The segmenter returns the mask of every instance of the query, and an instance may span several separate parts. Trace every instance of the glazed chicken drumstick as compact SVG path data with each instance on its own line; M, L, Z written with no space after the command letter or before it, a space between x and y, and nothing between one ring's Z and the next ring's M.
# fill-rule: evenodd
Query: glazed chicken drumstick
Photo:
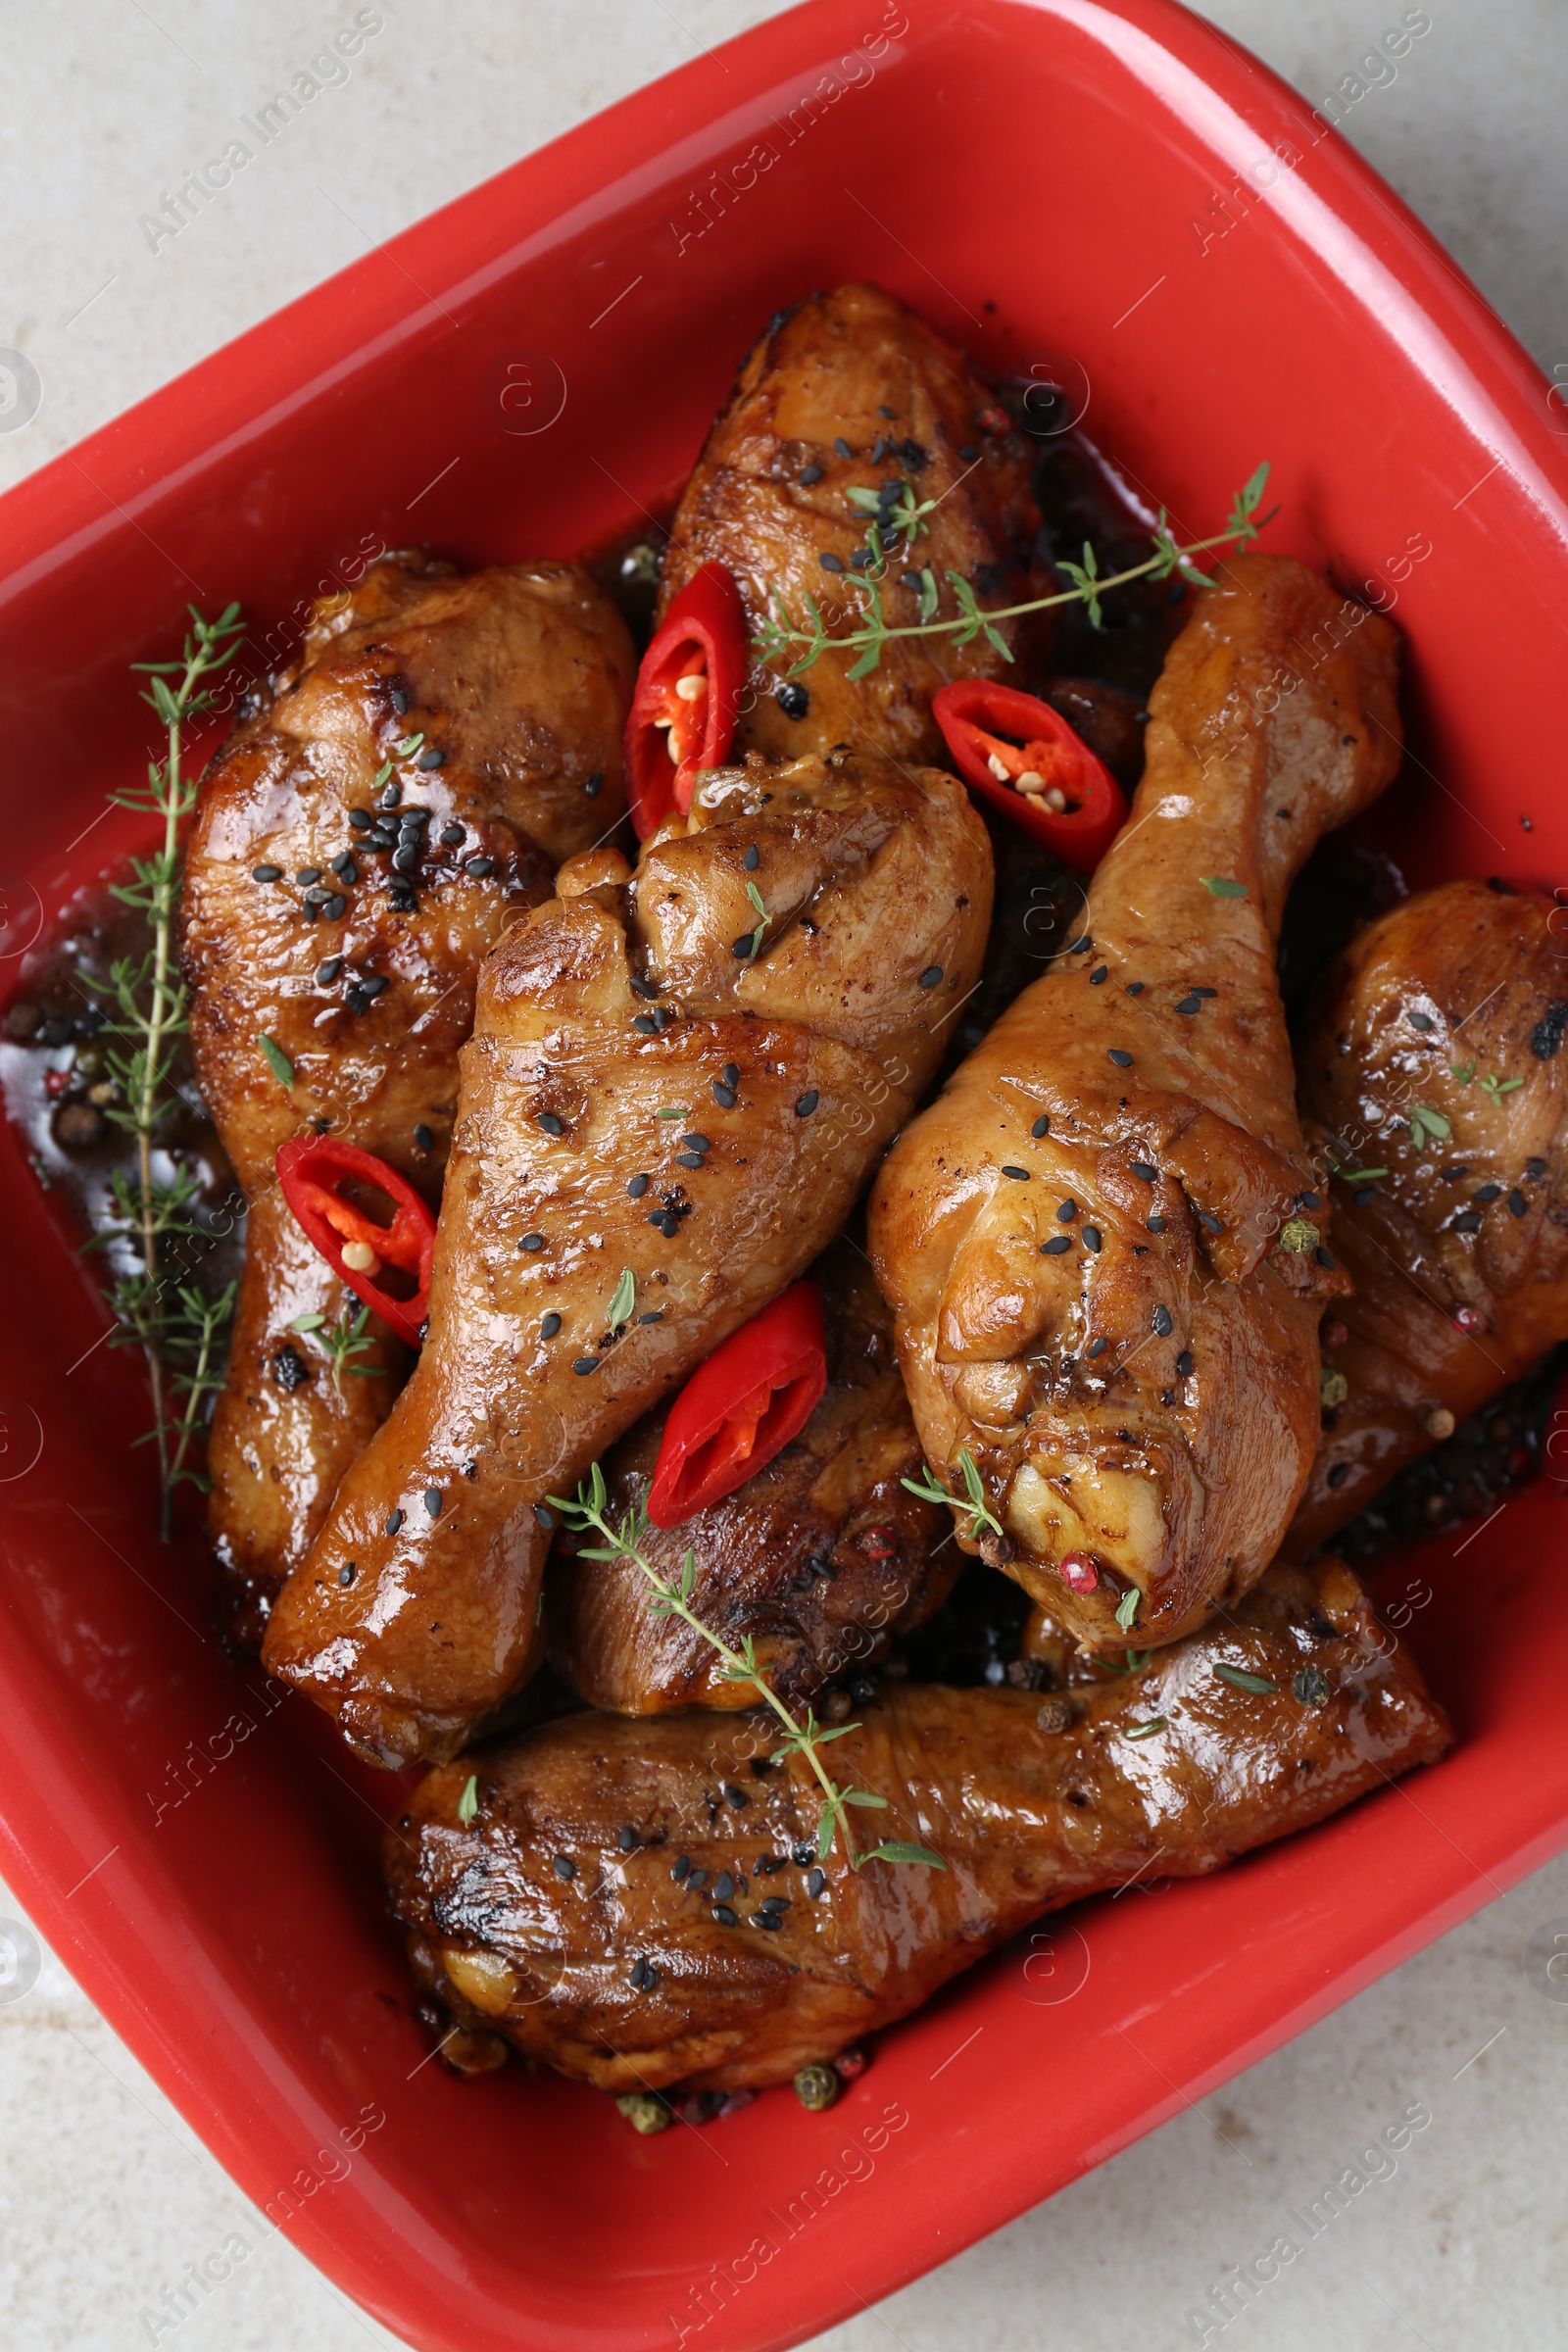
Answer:
M1152 698L1146 772L1129 822L1094 875L1081 938L1012 1006L893 1150L872 1192L868 1241L878 1279L896 1313L901 1361L929 1462L961 1503L965 1460L979 1474L992 1525L959 1511L960 1542L1004 1568L1088 1646L1171 1641L1249 1589L1276 1554L1311 1463L1319 1427L1318 1319L1325 1297L1347 1287L1324 1242L1328 1215L1303 1149L1275 967L1275 942L1289 883L1320 834L1356 814L1389 780L1399 757L1393 630L1290 560L1250 555L1224 565L1225 585L1202 591Z
M947 1514L903 1484L921 1474L921 1454L893 1345L891 1318L861 1253L845 1239L812 1270L822 1292L828 1349L829 1386L798 1438L737 1489L668 1531L649 1526L642 1552L663 1580L678 1583L688 1548L696 1566L690 1602L697 1615L736 1649L749 1635L770 1686L800 1715L839 1674L874 1662L892 1636L917 1627L941 1604L962 1565ZM631 1713L659 1713L693 1705L739 1709L756 1704L751 1687L727 1678L716 1651L681 1621L656 1611L649 1582L633 1562L564 1554L553 1562L546 1585L552 1661L591 1705ZM631 1431L605 1464L612 1521L645 1500L659 1454L664 1417L657 1413Z
M298 1227L273 1181L277 1147L313 1126L379 1156L435 1200L451 1133L459 1050L471 1025L475 973L509 920L550 896L556 862L593 843L621 810L621 738L636 662L617 612L576 565L524 563L466 575L416 550L378 559L355 589L317 602L295 672L273 683L204 777L182 892L182 944L198 1079L250 1207L246 1250L227 1376L212 1427L210 1522L231 1638L253 1647L283 1579L308 1550L340 1477L389 1407L407 1357L402 1344L374 1320L344 1368L334 1367L321 1338L357 1314L357 1302ZM265 1037L293 1076L286 1086L261 1044Z
M876 523L889 559L883 603L894 626L956 612L949 571L960 573L986 608L1023 600L1039 516L1030 487L1032 451L962 356L897 299L873 284L854 282L778 315L751 350L679 502L662 566L661 616L703 563L718 560L735 575L753 637L782 598L803 622L811 598L832 634L861 621L859 572L868 562L867 523ZM982 636L959 648L950 636L890 641L875 671L852 682L846 657L828 655L798 680L784 682L803 646L777 657L753 679L763 691L739 722L735 747L784 759L849 742L913 760L946 760L942 737L929 711L932 693L958 677L1005 675L1010 664ZM932 502L913 539L896 531L897 513ZM1026 624L1004 622L1001 631L1016 649Z
M433 1771L385 1841L386 1875L416 1977L462 2023L497 2031L529 2056L611 2090L773 2084L899 2018L1041 1913L1138 1876L1196 1876L1319 1820L1446 1747L1449 1730L1409 1656L1380 1625L1353 1576L1332 1561L1310 1571L1276 1567L1236 1612L1128 1673L1050 1698L1014 1690L892 1686L832 1751L837 1778L891 1798L876 1827L935 1850L947 1868L848 1862L841 1842L818 1867L814 1854L820 1792L800 1756L769 1768L777 1732L754 1718L696 1713L644 1722L592 1714L572 1716ZM477 1811L461 1807L471 1779Z
M638 869L559 898L513 931L482 972L473 1040L463 1053L459 1111L432 1273L428 1342L391 1415L346 1476L320 1536L274 1609L264 1653L270 1668L310 1692L368 1759L391 1765L448 1756L505 1704L532 1668L550 1508L626 1429L810 1263L845 1221L874 1158L937 1065L948 1021L979 972L992 901L989 842L962 787L947 774L850 756L710 772L687 819L674 819L645 845Z
M1290 1534L1292 1550L1310 1549L1357 1512L1378 1488L1568 1335L1568 1201L1562 1186L1568 1129L1568 974L1548 894L1464 879L1403 901L1354 939L1298 1054L1301 1112L1326 1132L1329 1160L1351 1179L1336 1183L1334 1248L1355 1282L1354 1296L1333 1310L1349 1335L1326 1355L1331 1421Z

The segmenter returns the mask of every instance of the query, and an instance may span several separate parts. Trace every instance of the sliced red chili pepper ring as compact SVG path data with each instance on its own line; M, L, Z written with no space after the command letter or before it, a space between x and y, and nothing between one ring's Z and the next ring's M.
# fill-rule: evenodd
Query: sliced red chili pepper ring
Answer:
M286 1202L308 1239L357 1298L411 1346L419 1347L428 1306L431 1262L436 1226L434 1213L409 1182L385 1161L346 1142L311 1134L286 1141L276 1152L275 1169ZM380 1224L341 1191L349 1182L375 1188L394 1204L391 1224ZM413 1295L399 1298L375 1278L389 1265L412 1278Z
M669 1410L647 1503L650 1520L662 1529L673 1528L742 1485L801 1432L826 1387L825 1332L820 1293L815 1283L801 1280L726 1340L687 1382Z
M1080 872L1092 872L1127 816L1127 800L1107 769L1066 720L1046 701L996 681L966 678L941 689L933 698L932 710L959 772L970 786L1004 810L1013 822Z
M671 812L688 810L697 771L721 764L729 752L750 660L743 604L733 576L721 562L703 564L674 601L640 663L625 734L624 759L630 811L639 839L647 839Z

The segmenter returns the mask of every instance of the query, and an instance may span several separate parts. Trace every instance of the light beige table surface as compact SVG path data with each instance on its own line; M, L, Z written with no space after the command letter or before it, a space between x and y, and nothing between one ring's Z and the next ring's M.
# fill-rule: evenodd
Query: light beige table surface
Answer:
M772 12L769 0L376 1L385 29L212 209L152 252L137 221L353 13L347 1L0 0L0 345L24 351L39 375L37 414L0 436L0 486L16 479L319 278L604 104ZM1312 2031L1048 2204L821 2341L835 2352L1160 2352L1199 2340L1187 2317L1233 2265L1266 2252L1298 2207L1354 2161L1371 2133L1413 2102L1432 2112L1391 2178L1374 2181L1222 2334L1226 2352L1487 2352L1568 2345L1568 2002L1544 1998L1523 1949L1544 1922L1568 1923L1568 1859L1553 1864ZM20 1999L0 1941L0 2336L7 2352L122 2352L155 2340L191 2352L340 2352L385 2336L262 2224L51 1956ZM1568 7L1563 0L1430 0L1430 24L1390 84L1367 90L1346 131L1408 199L1544 364L1568 360ZM1215 0L1202 12L1318 101L1405 12L1392 0ZM162 2291L237 2231L251 2251L198 2311L172 2326Z

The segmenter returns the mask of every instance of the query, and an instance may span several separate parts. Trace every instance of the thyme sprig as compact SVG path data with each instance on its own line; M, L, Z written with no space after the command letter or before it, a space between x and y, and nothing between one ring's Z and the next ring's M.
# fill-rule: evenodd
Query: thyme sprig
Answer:
M1193 558L1221 547L1240 552L1250 546L1278 510L1257 514L1270 469L1265 460L1235 495L1225 526L1214 534L1183 544L1176 541L1163 506L1152 540L1153 555L1108 576L1100 572L1094 547L1085 541L1082 564L1059 559L1054 566L1071 584L1059 592L999 609L982 610L969 581L952 568L945 572L957 611L950 616L939 616L940 591L929 565L919 572L919 620L907 624L890 624L883 609L881 582L901 534L911 547L937 501L915 502L906 485L898 504L884 508L874 492L853 488L847 496L859 511L877 513L866 531L867 564L853 575L861 592L861 623L841 636L831 634L814 598L807 592L799 615L776 587L753 644L761 661L771 662L803 648L785 674L791 680L812 667L827 650L858 656L846 676L854 682L878 667L885 648L893 640L947 636L961 648L981 636L1007 662L1013 657L997 623L1064 605L1083 604L1095 628L1102 625L1102 600L1110 591L1145 578L1160 581L1178 573L1199 586L1215 584Z
M135 1140L135 1176L118 1173L113 1184L114 1211L104 1236L127 1239L140 1264L112 1282L109 1299L118 1322L115 1341L142 1348L152 1388L161 1500L161 1534L170 1539L173 1491L183 1481L206 1484L190 1463L206 1398L221 1382L218 1343L233 1308L233 1286L212 1298L194 1285L174 1283L166 1262L166 1245L174 1238L212 1238L191 1214L199 1186L183 1168L166 1179L155 1166L158 1129L175 1098L172 1077L188 1016L188 993L175 956L173 930L181 878L180 828L195 807L197 779L184 768L184 729L217 703L210 681L238 652L243 625L238 605L232 604L212 623L194 607L179 659L131 664L151 681L142 696L166 731L167 755L148 763L146 782L110 793L112 805L158 819L163 830L151 855L131 859L131 881L112 886L114 897L145 918L152 940L144 954L115 959L107 980L90 982L108 1001L109 1018L102 1033L107 1069L116 1090L104 1115Z
M385 1377L385 1366L377 1364L359 1364L351 1359L374 1348L374 1340L368 1330L369 1309L362 1304L357 1315L350 1315L346 1310L337 1325L328 1325L325 1315L314 1310L295 1318L290 1327L296 1333L316 1338L328 1355L334 1392L342 1396L342 1375L346 1371L353 1377Z
M655 1592L652 1607L657 1614L679 1618L720 1656L726 1681L751 1685L784 1727L784 1738L771 1758L776 1764L797 1753L805 1759L824 1794L816 1840L817 1859L824 1860L838 1839L852 1868L859 1870L874 1860L946 1869L943 1859L925 1846L892 1840L858 1853L849 1830L849 1808L886 1809L889 1800L879 1793L839 1785L828 1772L819 1751L828 1743L861 1727L854 1723L824 1729L809 1707L803 1725L765 1680L751 1635L745 1636L737 1651L707 1626L690 1605L696 1576L694 1552L687 1548L678 1583L665 1580L647 1558L644 1545L650 1520L640 1501L615 1524L608 1515L608 1492L601 1467L596 1462L571 1500L551 1494L547 1500L574 1533L594 1532L603 1540L597 1546L581 1548L580 1556L594 1560L627 1560L639 1569Z
M964 1447L958 1454L958 1467L965 1487L967 1499L961 1499L938 1480L928 1466L924 1482L918 1482L906 1476L901 1481L904 1487L921 1498L937 1503L948 1503L969 1514L970 1523L966 1532L972 1541L983 1527L1002 1537L1004 1533L1001 1521L989 1507L980 1476L969 1450Z

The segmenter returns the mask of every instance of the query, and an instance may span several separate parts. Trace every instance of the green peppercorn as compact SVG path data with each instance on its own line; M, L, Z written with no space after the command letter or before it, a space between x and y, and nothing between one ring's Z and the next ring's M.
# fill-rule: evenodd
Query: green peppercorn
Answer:
M794 2079L794 2087L801 2104L810 2112L828 2109L837 2099L841 2085L839 2077L831 2065L813 2061L802 2068Z
M659 2133L667 2128L672 2119L671 2110L662 2099L650 2093L637 2092L618 2096L614 2104L639 2134L648 2135Z

